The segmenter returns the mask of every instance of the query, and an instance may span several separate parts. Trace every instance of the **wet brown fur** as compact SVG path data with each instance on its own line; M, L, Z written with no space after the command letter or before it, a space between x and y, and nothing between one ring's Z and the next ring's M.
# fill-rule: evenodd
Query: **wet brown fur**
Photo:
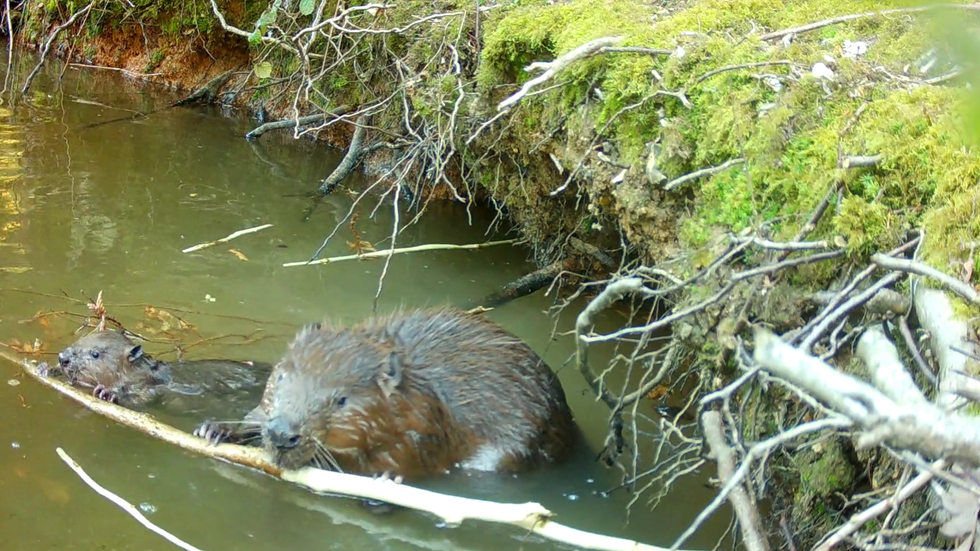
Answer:
M196 433L212 440L245 440L261 433L265 446L275 453L280 468L296 468L309 464L360 474L389 474L414 477L441 473L455 466L498 471L521 471L563 458L570 450L578 434L558 378L530 347L487 318L452 309L437 309L400 313L374 318L348 328L319 323L301 330L270 377L260 405L246 416L245 423L205 423ZM300 438L295 448L279 449L271 444L270 427L287 427Z
M240 362L228 360L198 360L169 363L158 360L146 353L120 330L92 331L59 353L59 369L72 385L92 388L98 397L132 407L146 404L167 390L185 394L199 394L222 387L236 389L258 386L273 366L259 362Z

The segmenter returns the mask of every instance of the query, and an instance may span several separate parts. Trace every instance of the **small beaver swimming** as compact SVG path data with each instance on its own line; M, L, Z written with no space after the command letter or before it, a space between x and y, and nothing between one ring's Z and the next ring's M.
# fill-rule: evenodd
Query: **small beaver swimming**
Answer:
M355 474L417 477L443 473L455 466L482 471L520 471L562 459L573 447L579 434L557 376L529 346L487 318L453 309L436 309L398 313L368 320L347 329L323 323L305 327L297 335L268 380L260 405L236 423L204 422L194 433L214 443L225 441L244 442L259 436L280 468L295 469L309 464Z
M161 361L152 357L119 330L92 331L60 352L58 369L72 385L93 388L93 394L100 399L129 407L142 406L168 393L184 395L223 394L260 386L273 367L268 363L210 359L179 361L171 363Z

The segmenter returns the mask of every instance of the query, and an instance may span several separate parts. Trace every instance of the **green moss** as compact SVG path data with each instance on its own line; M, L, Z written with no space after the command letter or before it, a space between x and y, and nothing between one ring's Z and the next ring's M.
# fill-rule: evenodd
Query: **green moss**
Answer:
M165 50L161 49L156 49L151 53L150 58L147 64L144 68L144 73L148 73L153 72L156 67L165 59L166 55Z
M864 254L871 254L881 249L888 229L894 222L893 218L884 205L879 202L871 203L861 197L851 196L843 200L840 213L834 220L834 227L837 233L841 235L846 239L849 252Z
M799 484L794 495L792 513L795 526L807 526L809 531L824 532L834 524L834 519L828 517L831 512L826 507L840 495L852 490L860 473L847 454L841 438L825 441L817 447L807 449L794 455L794 460L799 473Z

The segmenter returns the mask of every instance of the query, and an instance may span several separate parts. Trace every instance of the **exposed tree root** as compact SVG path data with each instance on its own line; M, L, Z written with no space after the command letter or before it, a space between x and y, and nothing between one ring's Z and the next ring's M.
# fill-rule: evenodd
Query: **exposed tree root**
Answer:
M297 129L302 126L320 123L341 117L350 111L350 107L345 106L340 107L326 111L322 113L301 117L265 123L245 134L246 139L255 139L270 131L274 130L290 128Z
M477 301L471 307L481 306L487 308L495 308L517 299L527 296L549 285L560 275L562 271L568 269L568 261L558 262L525 275L503 286L497 291L488 295Z

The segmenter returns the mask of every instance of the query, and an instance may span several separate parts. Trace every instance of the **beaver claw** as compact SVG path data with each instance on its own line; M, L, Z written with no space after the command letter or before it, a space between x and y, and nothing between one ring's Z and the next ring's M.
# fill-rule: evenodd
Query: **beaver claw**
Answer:
M212 421L208 421L201 424L193 433L196 436L206 440L210 445L217 445L229 439L232 434L232 429L229 425Z
M397 484L401 484L404 480L401 475L396 475L391 471L386 471L382 472L384 473L374 475L374 480L384 481L391 480Z
M116 403L118 398L116 392L112 390L107 388L100 384L96 386L93 390L93 396L99 399L107 402Z

